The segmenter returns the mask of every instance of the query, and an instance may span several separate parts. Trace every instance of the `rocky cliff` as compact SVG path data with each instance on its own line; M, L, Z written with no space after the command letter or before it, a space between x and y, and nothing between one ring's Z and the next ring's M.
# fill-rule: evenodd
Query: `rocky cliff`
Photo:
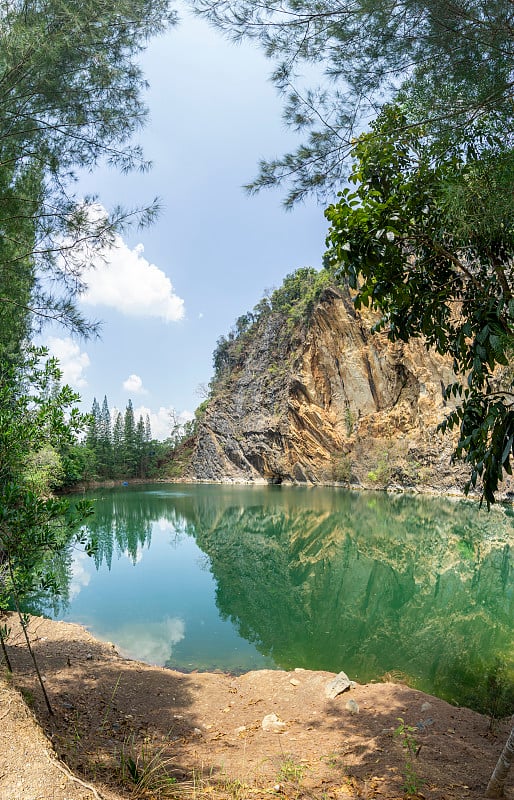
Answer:
M213 382L213 392L198 425L198 440L192 463L193 476L200 480L316 483L333 481L370 487L413 486L446 490L462 487L466 478L464 467L451 465L452 440L437 433L437 426L448 411L442 396L442 387L454 379L450 363L434 352L428 352L421 342L391 343L384 332L371 333L376 318L369 312L356 312L347 290L328 286L322 290L305 318L293 319L283 309L260 315L249 328L230 342L228 362Z

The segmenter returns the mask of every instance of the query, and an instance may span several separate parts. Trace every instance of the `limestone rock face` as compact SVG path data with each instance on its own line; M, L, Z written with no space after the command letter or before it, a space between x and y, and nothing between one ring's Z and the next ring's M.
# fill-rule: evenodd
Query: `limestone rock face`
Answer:
M238 364L223 381L219 381L199 427L198 443L192 461L193 478L207 480L245 482L339 482L373 486L428 484L428 488L447 489L461 486L466 475L462 468L449 465L453 442L435 430L449 410L442 398L442 387L455 379L449 361L425 349L422 342L391 343L383 332L373 334L371 328L376 320L371 313L356 313L349 294L333 288L324 291L307 325L291 326L282 315L272 314L260 322L256 331L246 341Z

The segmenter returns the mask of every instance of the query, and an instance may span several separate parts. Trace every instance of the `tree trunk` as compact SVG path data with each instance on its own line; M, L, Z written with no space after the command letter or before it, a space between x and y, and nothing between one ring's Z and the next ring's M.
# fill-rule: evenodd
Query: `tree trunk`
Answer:
M6 664L6 666L9 672L12 673L12 668L6 647L2 627L0 624L0 642L3 654L3 658Z
M30 639L28 633L26 622L20 606L11 560L9 558L9 569L13 591L12 593L18 618L20 622L29 653L43 694L45 703L49 714L53 716L53 710L50 703L36 657L31 645Z
M504 787L514 756L514 726L509 735L508 739L498 760L487 787L485 796L488 798L502 798L504 795Z

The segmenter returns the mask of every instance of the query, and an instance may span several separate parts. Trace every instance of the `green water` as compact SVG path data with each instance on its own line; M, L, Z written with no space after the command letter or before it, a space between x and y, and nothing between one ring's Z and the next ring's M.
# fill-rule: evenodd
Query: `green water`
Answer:
M412 685L460 704L480 705L487 690L487 678L501 662L507 686L514 673L513 565L514 519L511 509L495 508L489 514L475 503L427 497L390 496L380 493L352 493L328 488L156 485L102 491L96 494L96 515L90 526L100 544L95 560L77 552L73 559L69 606L59 617L85 624L96 636L114 642L124 654L150 662L182 669L219 669L235 671L266 667L327 669L336 672L343 669L357 681L378 680L387 674L407 678Z

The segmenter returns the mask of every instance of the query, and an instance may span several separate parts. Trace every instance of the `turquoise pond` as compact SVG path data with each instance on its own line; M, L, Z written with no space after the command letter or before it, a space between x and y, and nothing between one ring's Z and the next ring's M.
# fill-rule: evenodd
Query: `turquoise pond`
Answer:
M350 492L321 487L173 485L157 484L92 492L96 509L89 528L99 543L96 558L79 551L72 552L68 605L54 616L83 624L97 637L114 642L122 654L151 663L181 669L219 669L236 672L265 667L343 670L360 682L393 676L457 703L472 704L486 676L501 667L509 681L514 672L513 561L514 517L510 508L480 509L477 503L429 497Z

